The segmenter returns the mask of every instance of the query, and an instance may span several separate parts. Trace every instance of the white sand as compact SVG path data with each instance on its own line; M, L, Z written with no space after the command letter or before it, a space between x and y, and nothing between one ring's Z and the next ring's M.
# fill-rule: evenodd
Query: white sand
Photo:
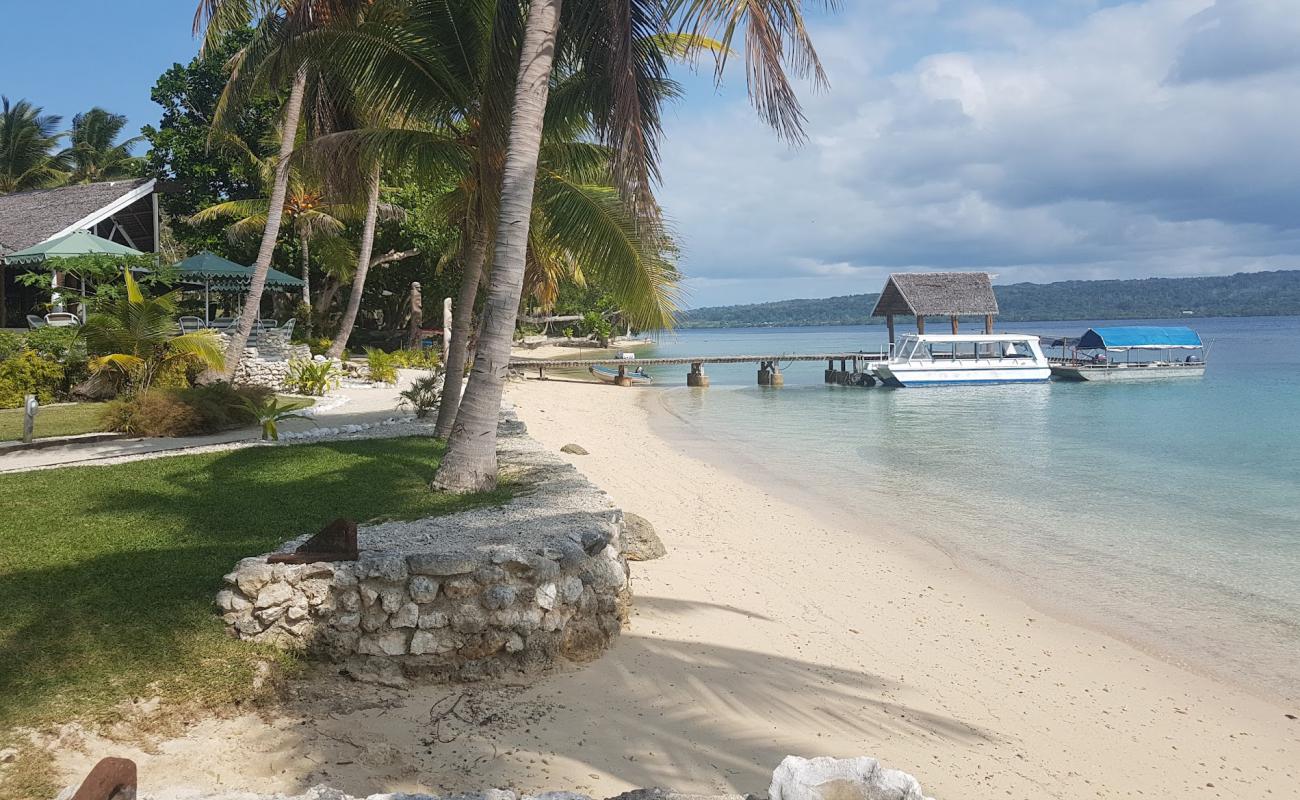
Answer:
M634 786L667 786L690 791L764 791L771 770L785 754L871 755L915 775L938 798L1300 797L1300 723L1283 716L1288 710L1159 660L1101 633L1047 617L1004 591L979 583L937 552L859 523L821 518L709 464L691 458L653 432L644 402L654 402L655 393L561 381L529 381L510 390L533 435L550 447L580 443L591 455L568 457L624 507L653 521L670 551L665 559L632 565L637 610L615 650L593 664L552 676L537 686L424 687L403 691L361 687L340 680L316 684L278 717L210 720L148 752L94 743L60 761L70 777L110 750L139 759L143 790L200 785L263 790L297 789L323 780L349 791L469 789L492 785L524 789L579 788L600 798Z

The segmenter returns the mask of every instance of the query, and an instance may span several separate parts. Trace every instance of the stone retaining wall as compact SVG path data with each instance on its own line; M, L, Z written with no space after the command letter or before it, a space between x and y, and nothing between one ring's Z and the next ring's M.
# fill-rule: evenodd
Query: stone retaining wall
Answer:
M499 455L504 472L520 485L520 494L502 506L429 519L364 526L358 530L360 561L290 565L268 565L265 555L242 560L228 576L216 601L231 633L239 638L302 650L346 664L354 676L388 682L419 676L441 679L475 679L514 670L536 672L563 658L582 661L601 652L618 635L629 597L627 564L621 552L622 514L602 491L526 435L523 425L511 416L502 422ZM307 535L286 543L282 551L293 550Z
M233 383L241 385L259 385L278 391L285 390L285 382L289 369L290 361L301 359L311 360L312 356L309 346L302 344L291 344L287 331L272 329L256 332L244 350L233 377ZM218 334L224 349L229 344L229 335L223 332Z

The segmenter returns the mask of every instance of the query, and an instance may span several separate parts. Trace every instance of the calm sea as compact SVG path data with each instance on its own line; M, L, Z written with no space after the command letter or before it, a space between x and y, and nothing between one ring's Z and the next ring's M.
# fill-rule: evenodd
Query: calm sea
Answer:
M1053 383L1039 385L892 389L824 386L824 362L787 365L783 389L758 388L754 365L705 367L713 386L707 390L684 389L686 367L652 368L660 401L693 438L760 462L770 479L823 495L863 518L934 542L974 570L1011 581L1034 600L1114 632L1172 659L1287 699L1300 699L1300 317L1148 321L1192 325L1211 346L1205 379L1120 385ZM874 350L886 341L883 327L682 331L644 352L644 356L801 353ZM1077 335L1097 321L1000 324L1000 331Z

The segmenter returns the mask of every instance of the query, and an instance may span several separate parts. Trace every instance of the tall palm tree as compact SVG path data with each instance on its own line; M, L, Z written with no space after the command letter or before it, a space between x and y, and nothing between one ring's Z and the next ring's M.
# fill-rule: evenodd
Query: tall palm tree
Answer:
M344 164L360 150L366 157L417 165L414 174L450 176L454 187L439 200L441 215L456 225L460 234L456 249L463 270L446 367L449 375L463 375L479 277L490 247L514 74L523 19L517 6L488 0L414 0L399 14L380 15L351 31L338 28L316 32L301 39L319 64L341 66L365 102L403 120L424 119L425 127L395 127L349 132L319 140L312 146L331 151ZM608 285L640 327L655 328L671 326L676 275L661 243L668 240L658 216L640 221L612 184L612 150L590 143L608 105L609 77L583 69L571 58L555 76L557 99L548 112L533 231L529 236L527 283L531 295L544 303L553 298L559 279L582 280L587 274ZM676 93L676 84L652 70L643 80L647 119L656 119L655 103ZM436 436L447 436L456 417L461 381L449 384L440 406ZM653 49L678 48L682 54L706 42L686 36L659 35L646 42ZM577 52L577 43L565 43L565 50Z
M280 145L268 201L268 211L239 326L232 331L225 361L225 378L233 375L257 317L265 284L278 237L289 181L290 162L296 140L311 72L310 64L301 64L288 80L273 80L267 85L267 76L283 77L281 73L263 67L277 60L284 45L305 33L331 23L369 5L371 0L200 0L194 18L194 32L203 35L204 48L213 46L232 30L253 25L254 37L233 59L231 76L218 104L214 126L220 129L233 106L256 91L289 85L280 130ZM262 78L263 84L252 85L253 78Z
M115 142L128 122L126 116L111 113L97 106L88 111L74 115L69 147L65 154L73 169L68 183L88 183L130 177L143 158L131 155L131 149L145 139L140 134L120 142Z
M718 38L727 47L742 25L745 33L745 54L750 96L761 117L782 135L795 141L801 137L803 117L785 70L788 63L796 74L812 73L820 83L825 78L804 25L800 0L570 0L564 22L583 30L603 29L608 38L586 37L587 55L593 64L604 64L615 78L610 117L602 134L616 152L615 171L623 191L634 199L647 198L655 174L655 131L641 118L640 93L631 64L653 55L631 45L670 28ZM544 121L562 17L562 0L530 0L518 68L495 235L491 283L473 369L434 487L453 492L483 491L497 483L496 427L526 269L527 245ZM716 64L720 78L726 59L725 51ZM835 6L834 0L823 0L822 5Z
M0 194L4 194L48 187L61 183L67 176L67 158L54 150L63 136L58 130L62 117L55 115L42 114L42 109L23 99L12 104L8 97L0 96Z

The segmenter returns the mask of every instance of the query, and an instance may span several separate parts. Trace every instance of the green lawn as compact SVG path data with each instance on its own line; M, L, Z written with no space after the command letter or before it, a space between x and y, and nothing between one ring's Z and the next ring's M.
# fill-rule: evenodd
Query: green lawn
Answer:
M78 403L74 404L43 407L38 411L35 422L34 433L35 438L81 434L102 431L99 420L103 405L96 403ZM23 409L1 409L0 414L0 442L18 440L22 437L24 414Z
M378 517L413 518L441 514L505 501L509 490L465 498L433 493L427 488L444 448L426 437L325 443L170 457L102 467L76 467L0 476L0 666L0 742L10 726L70 720L111 721L123 699L161 695L166 703L220 704L246 698L257 660L269 658L288 665L284 655L227 637L212 605L223 576L240 558L264 552L291 537L316 530L340 515L363 521Z

